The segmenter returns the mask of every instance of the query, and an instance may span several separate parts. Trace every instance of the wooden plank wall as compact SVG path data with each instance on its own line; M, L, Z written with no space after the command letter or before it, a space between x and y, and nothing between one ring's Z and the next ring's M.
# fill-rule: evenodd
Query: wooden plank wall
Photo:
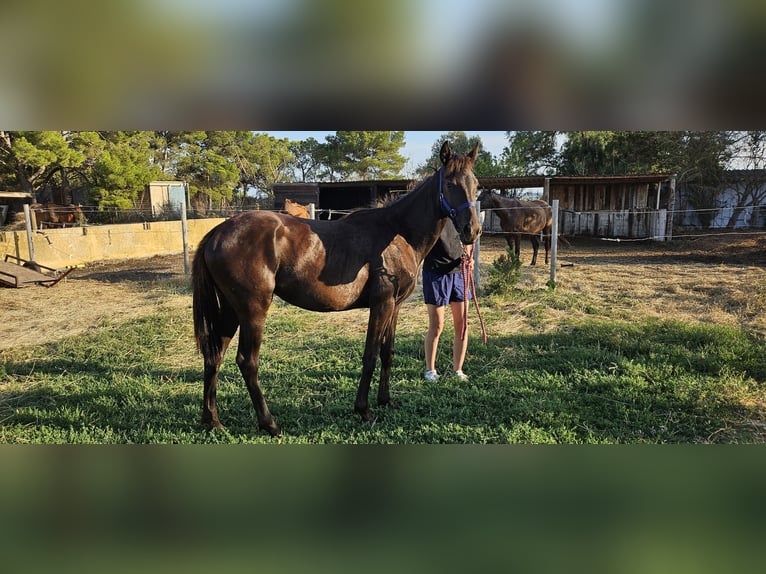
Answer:
M560 235L569 236L577 236L581 235L599 237L640 239L649 238L661 240L666 239L667 210L631 209L611 211L576 211L568 210L560 210Z
M586 184L564 185L553 185L550 194L551 199L559 199L561 209L570 209L576 211L614 211L628 209L652 208L656 206L650 204L656 196L656 187L650 195L650 184L619 184L602 184L590 185Z

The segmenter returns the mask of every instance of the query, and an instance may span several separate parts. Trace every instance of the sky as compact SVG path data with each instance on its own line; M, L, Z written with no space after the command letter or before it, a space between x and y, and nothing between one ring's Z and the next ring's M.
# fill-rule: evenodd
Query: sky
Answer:
M431 146L443 135L451 130L443 131L405 131L405 145L401 152L408 160L403 171L405 175L411 175L419 165L423 164L431 156ZM499 156L508 142L505 131L472 131L464 130L467 136L480 135L483 146L494 156ZM267 133L280 139L287 138L293 141L300 141L312 137L319 142L324 142L327 135L334 134L334 131L268 131Z

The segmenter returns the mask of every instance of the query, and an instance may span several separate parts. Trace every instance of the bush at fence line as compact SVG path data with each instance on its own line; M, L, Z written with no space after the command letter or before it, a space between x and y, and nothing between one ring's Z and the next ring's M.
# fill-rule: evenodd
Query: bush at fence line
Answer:
M507 295L512 291L519 281L521 276L521 262L519 258L510 247L506 247L506 253L499 256L493 261L488 273L488 279L485 291L487 295Z

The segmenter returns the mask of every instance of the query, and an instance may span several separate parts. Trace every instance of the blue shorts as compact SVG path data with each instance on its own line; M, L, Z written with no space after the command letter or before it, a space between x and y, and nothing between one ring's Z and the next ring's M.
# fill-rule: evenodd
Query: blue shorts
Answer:
M424 303L439 306L445 306L453 302L461 302L465 301L465 290L463 277L460 271L453 273L443 274L431 272L424 268L422 272ZM470 293L468 299L471 300Z

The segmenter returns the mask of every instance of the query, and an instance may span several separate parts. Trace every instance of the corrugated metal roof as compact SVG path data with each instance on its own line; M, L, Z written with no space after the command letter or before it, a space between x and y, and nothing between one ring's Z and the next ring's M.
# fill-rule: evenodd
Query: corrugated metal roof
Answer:
M341 190L345 188L362 187L392 189L408 189L419 180L401 179L394 180L366 180L335 182L301 183L279 183L274 185L274 190L282 192L297 190L334 189ZM653 183L661 182L672 178L676 174L637 174L633 175L577 176L553 176L549 177L551 185L602 184ZM508 176L496 177L482 176L477 178L481 189L505 189L539 187L543 187L547 176L535 175L527 176Z
M616 184L641 183L655 183L667 180L675 176L672 174L636 174L634 175L577 176L553 176L549 177L551 185ZM505 189L535 187L543 187L547 176L511 176L507 177L478 177L479 187L483 189Z

